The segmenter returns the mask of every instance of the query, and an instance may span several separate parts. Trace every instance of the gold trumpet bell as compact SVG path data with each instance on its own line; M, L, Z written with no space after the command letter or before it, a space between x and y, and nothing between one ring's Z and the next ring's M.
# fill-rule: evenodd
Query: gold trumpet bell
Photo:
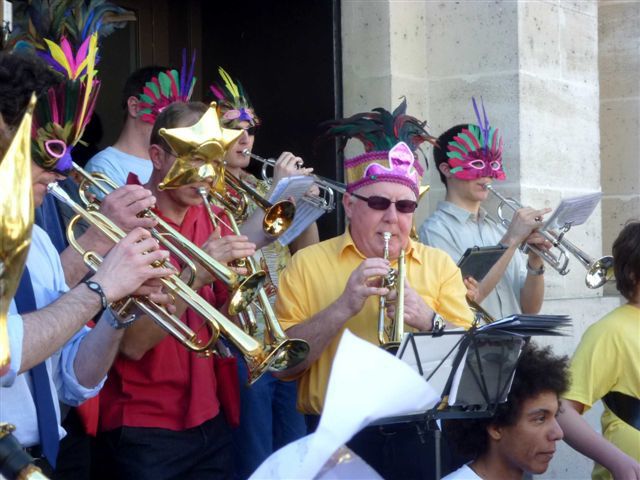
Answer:
M246 310L249 305L251 304L258 294L259 290L263 288L264 283L266 279L266 274L264 271L260 270L249 275L242 280L232 293L228 308L229 315L235 315Z
M310 349L309 345L305 340L285 338L280 340L278 344L267 346L263 352L267 355L261 359L255 359L251 357L247 357L247 365L249 372L249 377L248 384L251 385L266 371L282 371L296 366L306 359Z
M278 237L288 229L294 219L296 208L292 201L287 200L283 200L276 203L271 207L267 209L263 221L263 229L265 233L273 237Z

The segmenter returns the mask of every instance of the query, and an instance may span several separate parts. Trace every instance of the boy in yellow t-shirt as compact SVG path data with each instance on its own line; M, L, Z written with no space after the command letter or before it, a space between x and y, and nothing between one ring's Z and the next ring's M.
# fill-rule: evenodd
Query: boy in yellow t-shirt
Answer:
M584 334L572 360L570 371L572 384L563 401L564 408L559 417L559 421L564 431L566 441L576 450L593 459L596 463L592 475L593 479L629 478L640 479L640 385L640 366L638 359L640 352L640 222L632 222L624 228L613 245L614 267L618 291L629 301L591 326ZM605 407L601 420L603 436L595 433L580 414L602 399Z

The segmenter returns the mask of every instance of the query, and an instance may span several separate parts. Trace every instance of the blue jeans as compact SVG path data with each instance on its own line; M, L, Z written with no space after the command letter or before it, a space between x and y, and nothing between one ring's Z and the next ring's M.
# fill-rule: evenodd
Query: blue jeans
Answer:
M235 479L247 479L269 455L281 447L306 435L306 426L303 415L296 411L297 382L286 382L279 380L267 372L251 386L246 386L248 377L246 364L240 355L238 355L238 371L240 382L241 414L239 427L233 430L234 462Z

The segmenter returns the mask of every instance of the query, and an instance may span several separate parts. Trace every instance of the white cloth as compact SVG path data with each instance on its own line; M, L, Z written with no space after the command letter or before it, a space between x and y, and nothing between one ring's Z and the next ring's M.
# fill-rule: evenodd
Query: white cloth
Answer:
M441 480L484 480L480 476L475 473L468 465L463 465L462 467L446 476Z
M127 154L115 148L110 146L93 156L87 163L86 168L87 172L97 172L105 174L119 186L126 185L129 173L133 173L137 175L142 185L148 181L153 169L151 160Z
M420 242L446 251L454 261L458 262L467 249L476 246L490 246L499 244L504 234L503 230L487 217L486 213L481 209L477 217L468 211L448 201L443 201L438 203L437 207L433 214L424 221L419 230ZM527 275L525 255L517 251L507 267L503 276L494 289L482 302L481 306L497 319L511 315L521 313L520 300L520 292L524 285Z
M32 384L29 372L17 375L21 365L23 334L22 318L18 313L13 299L9 307L8 326L11 360L10 371L0 379L0 422L7 422L16 426L15 437L24 446L31 446L39 443L39 438L35 405L32 394ZM32 235L32 241L27 260L37 308L42 308L53 302L68 289L58 254L44 230L34 224ZM60 414L58 400L73 406L81 403L88 398L96 395L102 386L103 381L93 389L87 389L79 384L73 368L73 363L81 340L90 330L84 326L61 350L45 361L59 425ZM64 436L65 431L59 426L60 437Z

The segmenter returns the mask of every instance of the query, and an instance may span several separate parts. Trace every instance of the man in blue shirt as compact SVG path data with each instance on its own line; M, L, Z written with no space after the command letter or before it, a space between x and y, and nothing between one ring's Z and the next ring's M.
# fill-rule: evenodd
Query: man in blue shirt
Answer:
M1 394L0 422L11 422L17 427L16 436L25 447L41 446L44 442L40 401L36 400L41 383L36 379L35 368L45 373L44 387L50 389L49 406L59 427L60 419L58 398L69 404L77 404L97 393L114 358L123 335L124 323L106 307L132 294L147 295L154 300L166 304L167 296L161 293L156 279L172 274L173 270L165 267L151 268L152 264L167 258L167 253L160 250L148 231L141 228L135 228L111 250L95 274L88 280L68 289L60 258L47 235L40 227L34 225L27 265L16 299L22 298L21 314L13 300L9 309L8 326L11 361L8 373L0 378ZM0 102L2 118L11 134L21 119L32 91L44 94L56 80L36 57L1 53L0 58ZM31 162L34 206L41 205L50 183L65 178L58 159L34 154ZM95 328L89 330L84 325L98 314L102 314ZM55 464L56 449L45 455L49 462ZM32 297L33 307L22 299ZM64 430L57 431L56 437L63 436Z

